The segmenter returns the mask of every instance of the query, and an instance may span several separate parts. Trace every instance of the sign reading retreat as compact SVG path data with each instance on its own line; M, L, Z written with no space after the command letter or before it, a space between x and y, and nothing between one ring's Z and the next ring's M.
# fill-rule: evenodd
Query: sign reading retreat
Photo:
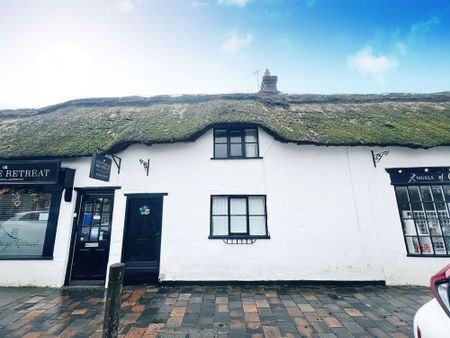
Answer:
M60 161L12 161L10 162L0 162L0 184L57 184L60 170Z
M108 157L99 153L93 153L91 161L90 173L89 177L92 178L104 181L109 182L112 164L112 160Z

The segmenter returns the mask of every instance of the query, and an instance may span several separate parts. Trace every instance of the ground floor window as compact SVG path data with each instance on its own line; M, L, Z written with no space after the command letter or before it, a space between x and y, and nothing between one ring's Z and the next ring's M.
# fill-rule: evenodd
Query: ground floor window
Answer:
M406 247L408 255L421 256L450 256L450 170L447 168L413 168L409 169L398 169L390 174L393 182L397 200Z
M51 257L53 251L54 237L56 229L56 218L61 196L61 192L52 191L41 187L0 187L0 259L11 258L34 258Z
M249 237L253 237L268 238L267 223L266 196L262 195L216 195L211 197L211 227L210 238L221 238L238 237L242 238Z

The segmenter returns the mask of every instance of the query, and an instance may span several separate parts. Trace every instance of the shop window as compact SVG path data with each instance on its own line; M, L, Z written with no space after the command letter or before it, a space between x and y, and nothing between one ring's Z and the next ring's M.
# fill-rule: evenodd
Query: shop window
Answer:
M266 197L262 195L231 195L229 196L217 195L211 197L211 229L210 238L269 238L267 228Z
M214 159L228 159L251 158L259 158L258 132L257 128L223 128L218 129L214 129Z
M0 187L0 259L43 258L52 256L54 242L53 238L56 230L56 217L61 193L53 192L49 189L37 188L18 188Z
M450 256L450 185L433 185L415 185L395 186L395 190L402 224L407 251L409 255L420 256Z

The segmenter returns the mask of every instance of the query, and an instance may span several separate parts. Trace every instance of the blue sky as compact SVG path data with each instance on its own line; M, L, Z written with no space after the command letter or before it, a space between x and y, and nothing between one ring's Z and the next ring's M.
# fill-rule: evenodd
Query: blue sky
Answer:
M434 0L177 0L0 0L0 108L37 107L83 97L201 93L254 92L258 89L256 71L261 75L267 67L279 77L278 90L289 93L375 93L398 92L434 92L450 90L450 1Z

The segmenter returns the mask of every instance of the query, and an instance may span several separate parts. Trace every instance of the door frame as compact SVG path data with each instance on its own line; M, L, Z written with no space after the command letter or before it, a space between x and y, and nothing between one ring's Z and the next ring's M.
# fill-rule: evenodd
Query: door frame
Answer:
M128 230L128 226L127 221L130 210L129 201L130 199L145 198L162 198L161 213L161 225L160 248L160 257L158 263L158 283L159 281L159 277L161 257L162 248L161 243L162 243L163 229L163 222L164 200L164 196L168 196L168 193L127 193L123 195L126 196L126 208L125 212L124 225L122 241L122 245L121 262L125 264L124 260L126 247L125 242L127 235Z
M113 186L111 187L79 187L73 188L77 193L75 208L73 215L70 244L69 249L69 253L67 262L65 278L64 282L64 286L68 286L70 282L71 273L75 251L77 238L77 228L79 220L80 215L81 199L82 195L91 193L93 194L97 193L100 194L109 192L112 193L112 216L114 212L114 203L115 191L122 188L119 186ZM110 245L111 241L111 231L110 235L109 244ZM108 253L108 259L109 261L109 252L110 247L109 246ZM90 284L88 280L86 280L86 284ZM112 230L112 218L111 220L111 230ZM108 262L106 267L108 266Z

